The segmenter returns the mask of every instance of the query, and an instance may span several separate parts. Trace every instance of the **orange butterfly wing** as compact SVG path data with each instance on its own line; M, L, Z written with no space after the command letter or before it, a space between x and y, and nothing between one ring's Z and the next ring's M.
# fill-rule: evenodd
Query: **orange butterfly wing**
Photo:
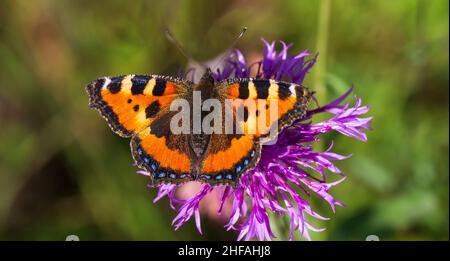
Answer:
M114 77L104 77L96 80L87 85L86 89L89 96L89 104L91 108L96 108L106 120L113 131L123 137L129 137L150 125L153 120L157 118L160 113L165 110L174 99L188 90L191 83L183 80L160 76L150 75L126 75Z
M306 113L308 104L313 94L305 87L297 84L265 79L232 79L223 83L221 89L222 94L229 99L233 99L236 104L241 104L245 112L244 116L237 119L239 125L245 134L252 134L258 137L263 137L269 135L270 130L275 131L275 136L281 129L290 124L295 120L302 119Z

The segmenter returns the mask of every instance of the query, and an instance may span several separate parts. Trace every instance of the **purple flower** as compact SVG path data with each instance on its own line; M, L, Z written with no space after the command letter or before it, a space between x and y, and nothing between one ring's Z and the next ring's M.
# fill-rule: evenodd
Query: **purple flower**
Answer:
M321 134L333 131L363 141L368 141L364 131L369 128L372 117L363 117L369 110L357 96L354 105L348 103L341 105L352 91L351 87L347 92L330 104L308 111L306 118L296 122L280 133L276 144L263 146L260 161L254 169L247 172L242 176L236 188L225 186L212 187L208 184L201 184L199 192L188 199L178 199L175 192L187 184L178 187L172 184L164 184L156 185L159 189L155 202L165 196L169 198L171 207L179 212L172 222L176 230L194 216L197 229L201 234L200 213L200 203L209 192L218 194L217 212L221 214L226 201L229 209L225 229L239 231L238 240L269 240L277 236L272 232L269 213L282 217L287 216L290 222L290 231L289 240L293 238L294 232L298 231L303 238L310 240L309 231L323 231L307 221L307 216L323 220L327 219L314 211L308 201L312 193L327 201L334 213L336 205L345 206L330 194L329 189L346 179L334 162L349 158L331 151L333 143L324 151L314 151L313 144L320 141ZM311 59L307 59L310 53L306 50L294 56L288 55L288 49L292 46L281 42L282 48L280 52L276 52L275 41L270 43L264 40L264 55L262 60L249 65L240 51L236 50L229 56L223 69L214 72L214 77L218 81L231 77L250 77L251 70L255 65L258 71L252 77L281 80L301 84L305 76L317 59L317 55ZM327 113L331 115L329 119L313 124L309 120L317 114ZM327 181L327 172L335 173L341 178L334 182Z

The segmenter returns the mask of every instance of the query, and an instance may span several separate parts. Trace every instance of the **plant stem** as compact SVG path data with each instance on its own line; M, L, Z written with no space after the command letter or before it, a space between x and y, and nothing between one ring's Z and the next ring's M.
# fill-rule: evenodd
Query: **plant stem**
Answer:
M327 92L326 84L327 60L327 47L329 31L329 25L331 6L331 0L320 0L320 7L318 19L318 28L316 44L316 51L319 52L319 57L318 61L315 66L314 89L316 92L316 97L320 105L326 104ZM323 144L318 142L317 149L322 149Z
M327 46L329 30L329 22L331 6L331 0L321 0L318 20L318 29L316 45L316 50L320 53L318 62L315 69L315 88L317 92L317 97L319 101L324 102L324 98L326 98L326 94L325 79L326 75L327 55Z

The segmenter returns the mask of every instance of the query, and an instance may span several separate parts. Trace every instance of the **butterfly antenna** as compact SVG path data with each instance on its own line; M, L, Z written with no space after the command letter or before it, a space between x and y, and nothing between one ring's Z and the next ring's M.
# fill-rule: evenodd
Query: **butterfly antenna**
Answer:
M185 51L181 44L177 41L175 37L174 37L169 29L165 29L165 35L168 40L173 44L174 44L179 51L187 60L192 62L200 66L201 67L205 68L205 66L201 64L194 59L193 59L191 55Z
M229 48L227 48L221 57L216 64L212 67L215 67L223 62L223 61L227 56L231 49L232 50L234 48L239 41L244 35L247 30L247 27L244 26L241 31L237 38L233 41Z

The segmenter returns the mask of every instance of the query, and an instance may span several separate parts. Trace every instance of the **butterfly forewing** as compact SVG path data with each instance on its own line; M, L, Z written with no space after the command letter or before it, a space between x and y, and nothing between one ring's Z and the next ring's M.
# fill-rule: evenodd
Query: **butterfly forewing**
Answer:
M100 113L107 121L112 130L123 137L130 137L146 127L164 111L166 111L170 103L177 97L188 91L190 83L179 79L168 77L152 75L121 75L123 76L107 77L100 78L87 85L86 89L89 96L89 103L90 107L97 109Z

